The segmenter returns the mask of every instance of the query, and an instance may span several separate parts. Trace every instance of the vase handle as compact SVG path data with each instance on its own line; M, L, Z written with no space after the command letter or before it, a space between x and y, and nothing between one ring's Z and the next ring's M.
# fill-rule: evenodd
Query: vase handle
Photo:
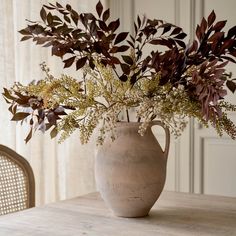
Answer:
M166 159L167 159L169 151L170 139L170 133L168 128L166 127L165 126L163 122L159 121L152 121L151 124L151 126L158 125L162 127L165 131L166 136L165 147L163 154L164 153L165 160Z

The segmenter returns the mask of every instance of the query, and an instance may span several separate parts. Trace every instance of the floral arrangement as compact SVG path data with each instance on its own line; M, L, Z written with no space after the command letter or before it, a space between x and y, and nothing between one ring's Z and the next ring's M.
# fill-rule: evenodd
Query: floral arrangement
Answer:
M49 131L53 139L60 132L60 141L64 141L74 130L79 129L82 143L87 143L95 128L99 128L98 142L102 143L108 132L114 139L114 132L117 122L123 119L130 121L129 115L130 111L135 112L137 120L140 124L139 134L143 135L150 121L154 119L160 120L171 130L174 135L179 136L187 124L187 117L193 117L206 127L212 125L221 136L225 132L232 138L236 138L236 125L227 117L227 112L236 110L236 106L224 100L227 93L226 87L232 92L236 90L236 85L231 73L227 73L225 68L228 62L235 63L236 51L236 26L232 27L226 34L223 29L227 21L215 22L216 16L213 10L208 17L203 19L196 29L196 39L187 45L184 41L186 35L180 27L160 20L137 17L134 27L134 34L132 35L127 32L117 32L119 27L119 19L111 21L109 8L105 11L100 1L96 5L97 17L91 13L78 13L69 5L63 6L59 3L44 5L40 11L41 21L29 21L27 27L19 31L23 35L22 41L31 39L38 45L45 47L51 47L53 55L60 57L63 61L65 68L73 66L82 72L77 74L81 77L76 79L64 74L59 78L54 77L44 62L40 65L45 74L45 78L27 85L16 83L10 89L4 88L3 96L9 105L9 111L13 114L12 121L27 121L31 129L25 140L27 143L35 130ZM146 56L143 50L147 47L153 49Z

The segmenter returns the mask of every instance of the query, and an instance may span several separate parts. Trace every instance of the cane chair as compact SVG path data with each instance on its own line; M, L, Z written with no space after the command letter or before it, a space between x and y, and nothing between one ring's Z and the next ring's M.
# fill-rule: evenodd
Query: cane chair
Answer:
M35 184L33 172L31 167L28 162L28 161L11 149L3 145L0 145L0 215L4 215L10 213L30 208L35 206Z

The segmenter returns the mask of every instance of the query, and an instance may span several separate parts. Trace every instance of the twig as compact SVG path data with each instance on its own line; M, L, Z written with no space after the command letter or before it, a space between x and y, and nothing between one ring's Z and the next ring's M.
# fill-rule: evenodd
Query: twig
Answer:
M130 122L128 109L126 109L127 121L128 122Z

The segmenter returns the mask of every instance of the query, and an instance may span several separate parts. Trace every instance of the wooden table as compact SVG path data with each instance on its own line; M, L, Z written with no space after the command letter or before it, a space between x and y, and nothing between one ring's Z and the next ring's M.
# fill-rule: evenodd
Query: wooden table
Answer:
M197 235L210 235L231 236L236 235L236 198L231 198L168 192L163 192L160 198L151 211L149 217L132 219L115 217L110 212L105 206L98 193L94 193L68 200L46 205L42 207L38 207L4 216L0 216L0 236L91 236L149 236L166 235L170 236L179 235L186 235L190 236Z

